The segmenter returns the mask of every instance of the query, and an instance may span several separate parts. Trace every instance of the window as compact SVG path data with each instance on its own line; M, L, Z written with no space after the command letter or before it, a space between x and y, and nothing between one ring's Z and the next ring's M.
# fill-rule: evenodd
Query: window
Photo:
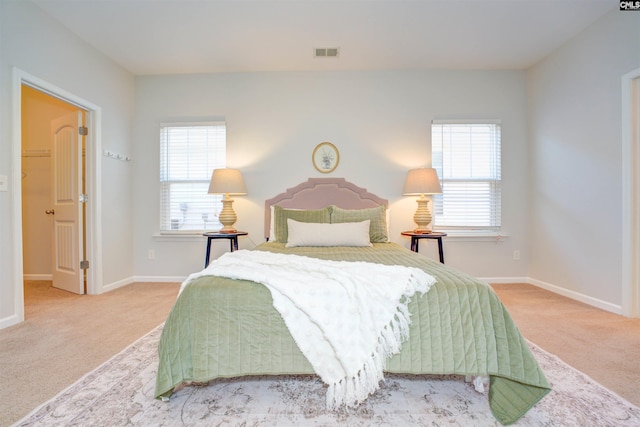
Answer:
M207 194L212 171L226 166L226 126L224 122L209 122L207 123L195 123L161 124L160 134L160 232L191 232L218 229L222 226L218 220L218 213L221 209L221 195Z
M433 120L432 125L432 166L437 170L442 186L442 194L434 195L434 228L447 229L499 231L501 224L501 129L499 121L481 121Z

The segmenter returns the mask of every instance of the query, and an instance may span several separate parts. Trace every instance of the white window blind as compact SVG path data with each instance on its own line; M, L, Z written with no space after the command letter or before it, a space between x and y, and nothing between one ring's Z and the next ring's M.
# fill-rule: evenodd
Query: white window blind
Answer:
M161 124L160 134L160 231L165 233L192 232L217 229L222 228L217 216L221 208L221 195L207 194L212 171L217 168L224 168L226 163L226 126L224 122L208 122L206 123L193 123Z
M435 213L434 228L456 230L499 230L501 226L501 127L499 121L481 121L433 120L432 125L432 166L437 170L442 186L442 194L435 195L433 200Z

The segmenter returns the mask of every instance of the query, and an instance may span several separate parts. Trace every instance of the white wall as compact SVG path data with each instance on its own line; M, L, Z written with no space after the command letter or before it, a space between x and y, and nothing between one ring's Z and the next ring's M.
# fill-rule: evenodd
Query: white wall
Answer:
M612 11L529 71L528 86L530 135L531 203L531 254L529 275L542 283L619 306L621 302L622 195L621 190L621 76L640 66L640 13Z
M131 125L133 106L134 80L130 74L82 41L45 14L36 6L28 2L0 2L0 175L12 176L13 168L21 166L12 164L13 154L12 136L16 125L12 116L12 68L16 67L25 72L60 88L101 108L102 114L102 146L116 152L129 153L131 144ZM103 274L99 278L103 287L133 276L132 248L133 244L130 234L132 228L131 165L105 158L102 162L102 190L103 200L102 225L102 250ZM18 255L12 245L14 234L22 231L11 229L13 209L12 200L14 192L20 192L20 183L9 181L10 192L0 192L0 328L15 321L16 314L14 304L16 285L13 280L15 259Z
M322 140L334 143L340 151L340 165L330 176L343 177L391 201L391 239L408 247L409 241L399 236L400 232L414 227L412 217L416 207L415 199L400 197L407 169L430 164L430 121L435 118L500 118L503 124L503 230L511 236L502 242L447 239L445 243L446 262L477 276L522 277L526 274L527 240L527 169L526 86L525 73L520 71L377 71L373 72L297 72L146 76L136 78L134 145L134 254L136 275L142 277L183 277L202 268L205 248L203 239L188 241L154 237L158 232L159 124L164 121L200 118L224 118L227 124L228 166L242 169L249 195L236 198L234 206L239 218L236 227L250 232L250 239L240 239L240 247L249 248L263 241L263 208L264 200L310 177L325 176L315 170L311 162L311 152ZM216 255L228 249L225 241L213 243ZM436 257L435 244L421 243L429 256ZM513 249L521 250L523 261L513 261ZM155 250L156 260L148 260L148 249Z

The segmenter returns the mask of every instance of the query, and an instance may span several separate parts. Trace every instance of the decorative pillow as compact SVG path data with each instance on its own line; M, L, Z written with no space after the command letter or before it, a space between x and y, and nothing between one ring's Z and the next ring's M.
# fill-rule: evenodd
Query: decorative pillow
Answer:
M343 209L337 206L330 206L331 210L331 223L360 222L366 220L370 220L370 241L373 243L385 243L389 241L388 236L386 216L386 206L382 205L374 208L358 209L348 210L350 209Z
M270 243L271 242L275 242L277 241L275 231L275 215L274 211L275 205L271 205L270 208L270 223L269 234L268 234ZM302 209L298 209L286 208L289 210L300 210Z
M270 208L270 225L268 237L271 242L273 242L277 241L275 235L275 229L274 224L275 220L274 207L272 204L269 208Z
M287 219L288 229L288 241L285 247L310 246L346 246L357 247L372 246L369 237L370 220L353 223L340 223L336 224L324 223L309 223L299 222L292 219Z
M274 217L275 215L274 225L275 241L283 243L287 243L288 234L287 219L291 218L292 219L300 222L311 223L330 223L330 210L328 207L316 210L308 210L286 209L276 205L274 208Z

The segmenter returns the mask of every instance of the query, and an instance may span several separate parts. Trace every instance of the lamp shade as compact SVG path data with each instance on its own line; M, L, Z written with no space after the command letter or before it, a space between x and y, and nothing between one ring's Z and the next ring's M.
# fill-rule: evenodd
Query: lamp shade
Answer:
M403 195L408 196L413 195L436 194L442 193L440 182L436 170L432 168L416 168L408 171L403 191Z
M223 168L221 169L214 169L212 175L208 192L210 194L246 195L247 193L241 172L237 169Z

